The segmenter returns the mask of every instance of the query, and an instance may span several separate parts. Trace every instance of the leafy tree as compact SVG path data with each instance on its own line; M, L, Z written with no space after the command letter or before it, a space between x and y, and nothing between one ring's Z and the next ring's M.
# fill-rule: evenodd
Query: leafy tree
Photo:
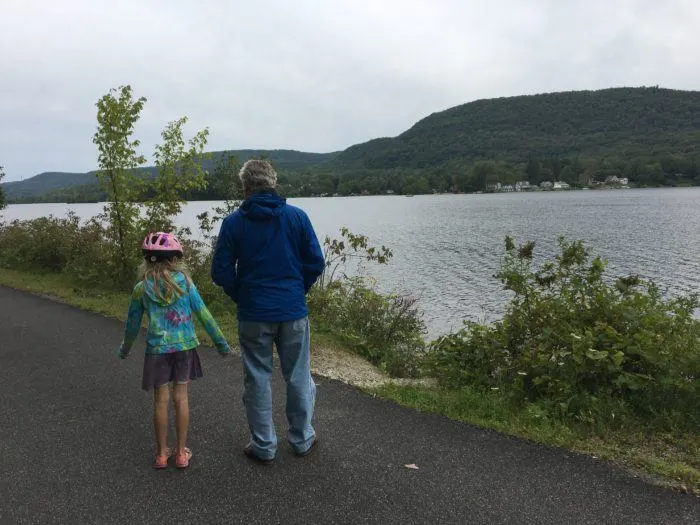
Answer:
M393 255L392 251L385 246L376 247L369 244L369 237L352 233L346 226L340 229L341 239L331 239L328 235L323 242L325 264L323 273L316 284L322 289L328 286L338 278L338 271L341 271L346 263L351 260L360 263L364 261L371 261L380 264L387 264Z
M97 145L99 170L97 174L107 193L108 201L104 209L104 215L108 223L108 232L114 252L113 260L117 261L117 277L121 280L129 279L134 261L134 245L140 233L138 201L141 193L142 181L134 175L134 169L145 163L145 158L137 152L140 142L133 138L134 128L146 101L144 97L134 100L131 87L127 85L112 90L97 101L97 114L98 128L93 137L93 143Z
M545 181L553 181L554 179L554 175L552 171L549 167L542 167L539 171L539 176L540 182Z
M200 292L207 304L214 304L229 310L231 306L229 301L222 298L221 290L211 282L210 274L213 251L218 236L214 233L217 224L239 207L243 193L242 185L238 177L239 163L234 155L226 153L218 159L211 173L207 173L207 178L217 185L217 189L224 198L223 204L215 207L212 212L203 212L197 216L201 236L201 240L188 239L187 243L194 248L186 250L187 263L194 276L202 276L203 278L197 280Z
M215 207L213 216L208 212L204 212L197 216L199 223L199 227L202 232L205 239L212 247L215 243L216 239L213 234L216 224L222 220L227 216L237 210L243 197L243 190L242 185L238 176L239 164L235 156L227 154L219 159L214 169L211 174L207 174L207 179L212 181L210 184L214 187L218 195L223 196L223 205Z
M525 167L525 173L527 180L534 184L541 182L540 177L540 164L537 160L530 158L527 163Z
M559 180L563 181L571 185L578 185L580 181L579 182L579 178L572 168L573 167L566 165L561 171L559 175Z
M408 194L427 194L432 193L432 191L427 180L424 177L412 175L407 178L407 179L405 184L403 188L403 193Z
M358 194L362 191L359 184L359 181L350 179L345 177L338 185L338 194L345 195Z
M188 191L205 189L207 182L205 173L200 163L204 155L204 148L207 142L209 132L207 128L198 132L190 139L186 141L183 134L183 127L187 121L186 116L167 124L161 135L164 142L156 146L154 155L157 174L150 184L153 195L146 203L146 221L149 231L168 231L173 229L173 219L181 210L185 195Z
M3 188L1 184L3 178L4 178L5 174L3 166L0 166L0 210L4 209L6 207L6 203L5 196Z

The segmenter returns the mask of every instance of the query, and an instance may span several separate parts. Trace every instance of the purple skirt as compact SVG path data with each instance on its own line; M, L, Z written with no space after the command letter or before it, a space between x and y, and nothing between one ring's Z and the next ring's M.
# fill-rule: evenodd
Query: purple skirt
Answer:
M202 377L203 375L201 363L196 348L191 350L181 351L164 354L149 355L145 355L142 382L142 389L148 391L169 383L185 384L192 380Z

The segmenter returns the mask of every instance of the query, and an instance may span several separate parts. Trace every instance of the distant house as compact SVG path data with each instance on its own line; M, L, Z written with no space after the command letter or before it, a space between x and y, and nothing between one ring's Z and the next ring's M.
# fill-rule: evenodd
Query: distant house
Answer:
M500 182L496 182L498 183L488 184L486 186L486 190L489 191L501 191L502 186Z
M569 190L571 186L567 183L563 181L555 181L553 184L552 188L555 190Z
M543 181L545 182L541 182L539 186L543 189L552 189L553 185L552 182L548 181Z
M532 188L529 182L530 181L520 181L515 183L515 190L518 191L526 191L531 189Z
M395 193L394 190L390 189L388 189L387 191L386 189L386 194L389 195L393 195Z
M516 191L516 189L514 185L503 185L500 190L502 192L512 192Z
M605 184L627 186L630 180L626 177L622 177L618 178L617 176L610 176L605 179Z

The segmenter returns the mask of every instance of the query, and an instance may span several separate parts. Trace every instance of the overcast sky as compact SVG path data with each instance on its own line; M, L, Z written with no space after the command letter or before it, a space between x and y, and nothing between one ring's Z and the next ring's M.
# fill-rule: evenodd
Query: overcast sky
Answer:
M96 168L96 151L91 139L95 129L95 101L112 87L131 83L136 95L149 99L135 131L149 159L165 123L185 114L190 120L188 132L208 126L211 132L208 150L256 148L329 152L377 137L397 135L428 114L477 99L566 90L647 85L696 90L700 85L700 3L696 0L378 0L109 0L0 0L0 165L4 165L8 180L18 180L45 171L85 171Z

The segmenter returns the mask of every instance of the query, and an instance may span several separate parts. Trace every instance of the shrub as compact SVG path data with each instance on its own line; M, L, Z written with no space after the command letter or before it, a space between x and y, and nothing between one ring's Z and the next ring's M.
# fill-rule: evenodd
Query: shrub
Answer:
M61 272L73 255L76 236L80 228L78 217L70 213L66 218L44 217L27 221L20 221L16 220L8 224L0 224L0 264L6 267L38 269L53 272Z
M391 375L398 377L416 377L419 373L425 346L422 337L425 331L425 326L415 298L394 294L385 295L378 292L374 281L360 276L350 277L346 274L347 262L356 262L358 274L365 262L388 264L393 254L387 246L372 246L367 236L352 233L348 228L342 227L339 240L328 237L323 240L324 271L309 295L309 308L312 319L318 327L338 336L359 354Z
M314 287L309 295L309 307L312 318L318 327L335 334L370 362L384 369L392 376L417 376L424 345L422 338L425 328L415 298L397 295L383 295L377 292L374 285L367 279L357 277L335 280L324 288Z
M138 249L134 249L127 259L128 264L123 267L123 262L114 256L118 251L115 243L111 241L103 223L99 218L92 218L78 229L74 238L71 256L64 268L64 273L70 276L77 285L84 287L120 290L129 290L135 279L137 266L140 260ZM118 278L125 267L127 272L125 278Z
M77 285L106 288L119 288L123 283L115 278L121 268L121 261L111 256L114 252L102 222L95 217L83 225L77 216L71 212L64 219L51 216L23 221L16 221L6 224L0 224L0 266L8 268L23 269L35 271L68 274ZM134 277L138 259L135 254L131 259L130 272ZM133 276L129 282L133 284Z
M622 405L640 417L657 420L663 426L700 427L700 412L696 409L700 395L700 324L692 315L699 304L696 296L665 299L654 285L632 276L612 281L604 277L606 263L599 258L591 259L582 242L569 242L560 238L560 254L537 270L532 268L533 242L516 249L512 241L506 237L506 254L498 277L514 295L502 320L489 326L469 324L459 332L440 339L430 346L427 368L446 386L474 385L505 389L528 400L546 402L562 416L585 421L613 417L609 407Z

